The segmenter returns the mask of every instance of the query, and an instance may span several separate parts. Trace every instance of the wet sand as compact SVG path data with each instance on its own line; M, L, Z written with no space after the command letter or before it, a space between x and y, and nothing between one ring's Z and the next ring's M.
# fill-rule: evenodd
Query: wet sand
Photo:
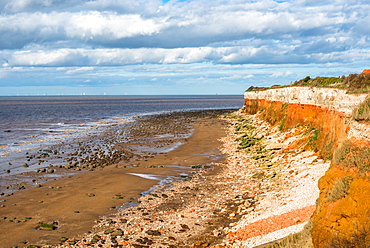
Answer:
M141 202L138 206L124 209L116 214L99 220L91 232L71 238L54 247L60 248L101 247L136 247L167 248L188 247L194 248L209 247L213 248L254 247L265 244L267 248L272 242L304 229L308 232L296 247L304 247L303 243L310 244L308 220L315 208L315 204L319 191L317 187L318 180L330 165L317 157L313 151L303 151L301 146L291 146L292 140L298 144L308 135L303 126L286 132L281 132L276 128L257 118L242 115L238 112L226 117L228 124L225 137L221 139L222 143L221 150L226 156L226 161L212 162L206 170L202 170L190 177L179 180L166 187L160 187L148 194L139 198ZM257 142L246 149L240 147L240 137L247 140L253 138ZM254 157L265 153L265 157Z
M175 150L143 160L111 165L88 172L84 172L64 178L48 182L37 188L29 188L16 192L14 195L2 198L0 213L0 246L5 247L54 244L59 243L62 237L72 237L89 231L100 217L116 213L118 207L127 202L135 203L141 193L158 184L159 180L148 179L127 173L150 174L166 177L171 176L181 179L180 173L188 173L192 166L208 164L212 162L220 162L224 159L221 155L219 149L220 143L219 139L225 135L224 122L216 118L198 118L193 125L194 133L184 144ZM40 223L53 224L55 231L44 227L40 228Z

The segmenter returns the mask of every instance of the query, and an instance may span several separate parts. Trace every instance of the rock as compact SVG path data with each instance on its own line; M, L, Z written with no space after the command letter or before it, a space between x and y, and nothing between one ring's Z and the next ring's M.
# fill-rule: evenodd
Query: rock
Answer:
M279 161L280 158L276 156L271 159L271 163L274 164Z
M265 149L270 150L281 150L284 146L283 144L279 143L274 143L266 145Z
M114 237L118 236L122 236L123 235L123 231L118 229L118 230L113 231L111 234L111 236L115 236Z
M145 232L149 235L158 236L162 235L161 234L161 232L157 230L149 230Z
M44 223L40 223L40 226L36 229L40 230L44 230L49 231L57 229L57 227L55 225L51 224Z
M210 243L205 241L200 241L196 242L196 243L192 245L192 247L196 248L200 247L198 248L202 247L206 247L210 246Z
M104 231L104 234L109 234L114 232L114 230L110 229L108 229Z
M181 228L185 229L189 229L187 230L191 229L187 226L189 225L184 224L180 224Z
M123 223L127 223L129 221L126 219L120 219L120 222Z
M218 230L214 230L213 233L214 236L217 237L222 235L223 233L223 232Z
M65 237L61 237L60 240L62 242L64 242L68 240L69 239Z

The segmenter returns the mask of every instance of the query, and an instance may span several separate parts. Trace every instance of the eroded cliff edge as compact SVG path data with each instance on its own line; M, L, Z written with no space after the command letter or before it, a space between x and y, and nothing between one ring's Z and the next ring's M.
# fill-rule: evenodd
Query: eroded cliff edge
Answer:
M285 87L287 88L271 89L260 91L247 91L244 96L245 100L244 113L253 114L259 113L260 117L272 124L278 126L280 130L285 130L302 125L309 126L314 134L314 138L307 142L306 150L314 150L320 157L332 161L329 169L319 182L320 195L313 218L312 239L315 247L338 247L342 244L353 244L357 248L356 244L370 242L370 185L369 175L370 165L370 126L365 122L359 122L360 118L353 118L353 111L364 112L359 106L365 102L368 94L346 94L346 90L331 88L305 87Z

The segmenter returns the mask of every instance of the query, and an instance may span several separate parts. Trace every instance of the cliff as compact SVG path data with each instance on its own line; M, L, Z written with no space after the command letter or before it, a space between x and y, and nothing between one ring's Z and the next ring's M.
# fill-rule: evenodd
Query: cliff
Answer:
M358 244L370 245L370 200L368 196L370 192L370 132L369 125L360 118L354 118L353 111L364 112L357 107L366 101L367 94L346 94L346 90L331 88L305 87L288 87L284 88L272 89L260 91L245 91L245 105L242 110L248 114L257 114L272 125L278 126L280 130L287 130L301 125L308 126L312 130L313 136L307 140L305 149L315 151L321 158L332 161L329 169L319 182L320 195L312 219L313 225L311 233L313 242L315 247L357 247Z

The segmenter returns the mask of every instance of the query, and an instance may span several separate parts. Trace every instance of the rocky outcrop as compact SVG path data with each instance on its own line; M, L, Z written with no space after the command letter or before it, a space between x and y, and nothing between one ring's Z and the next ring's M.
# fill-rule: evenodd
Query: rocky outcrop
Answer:
M261 91L248 91L244 93L244 98L247 100L260 100L274 101L288 103L292 103L304 105L314 105L318 107L325 108L331 110L335 110L342 113L346 115L351 115L353 109L360 103L364 101L367 95L365 94L346 94L346 90L333 88L300 87L285 87L287 88L272 89Z
M287 88L272 89L261 91L245 91L245 104L243 111L249 114L257 114L266 121L282 130L286 130L301 125L306 125L313 134L306 141L305 149L315 151L320 157L331 161L331 166L319 183L320 194L313 218L312 239L315 247L345 247L342 244L352 244L346 247L357 247L356 244L370 244L370 202L369 198L370 188L370 139L369 126L365 123L358 123L351 118L352 111L365 100L368 94L346 94L346 90L329 88L297 87L285 87Z

